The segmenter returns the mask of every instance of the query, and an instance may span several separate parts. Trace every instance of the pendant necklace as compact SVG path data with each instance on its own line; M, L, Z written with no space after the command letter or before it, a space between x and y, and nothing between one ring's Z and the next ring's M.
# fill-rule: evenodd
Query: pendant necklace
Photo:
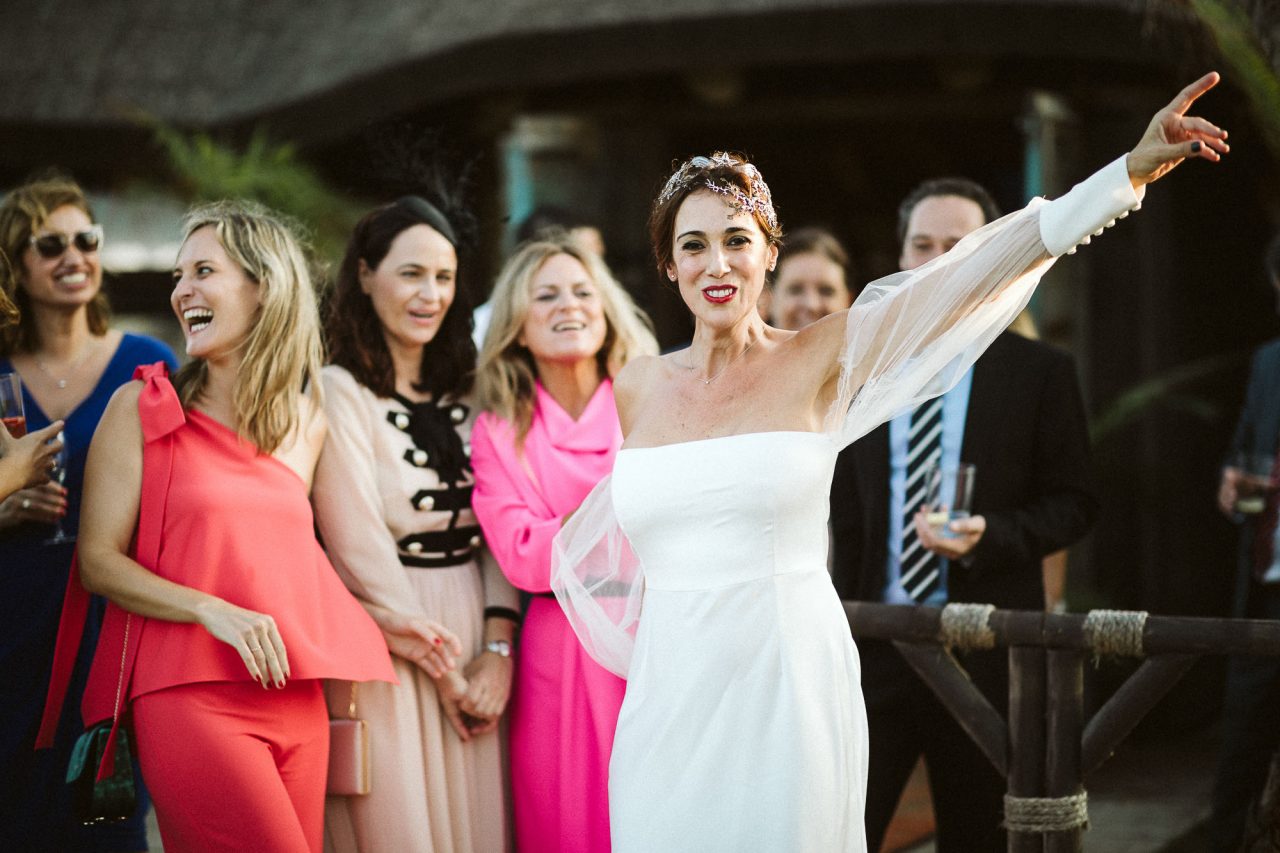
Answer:
M83 351L73 364L66 368L66 378L58 378L38 356L33 357L38 368L47 376L54 381L58 389L63 390L67 388L70 380L96 348L91 341L83 347Z
M725 372L729 367L746 354L760 338L758 337L746 346L742 352L735 356L719 371L714 375L706 379L699 379L705 386L709 385ZM686 369L692 372L696 368L692 365L685 365Z

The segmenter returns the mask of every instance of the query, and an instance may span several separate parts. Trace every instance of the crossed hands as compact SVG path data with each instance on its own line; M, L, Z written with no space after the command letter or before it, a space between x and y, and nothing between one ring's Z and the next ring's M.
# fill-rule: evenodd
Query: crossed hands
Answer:
M513 672L512 659L485 650L468 664L461 674L451 672L436 682L442 708L459 738L464 742L496 729L509 698Z
M373 613L392 653L419 666L435 683L442 708L453 729L464 742L496 728L509 699L513 670L511 659L489 652L483 652L472 660L459 672L456 665L463 652L461 643L455 634L435 621L377 608Z

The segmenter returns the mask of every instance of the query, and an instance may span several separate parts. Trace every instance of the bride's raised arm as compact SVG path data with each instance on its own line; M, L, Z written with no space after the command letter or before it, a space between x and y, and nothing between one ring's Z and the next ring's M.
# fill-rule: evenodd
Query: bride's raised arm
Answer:
M830 401L824 427L846 445L883 422L950 388L1026 305L1037 282L1058 256L1070 253L1140 205L1145 185L1162 177L1189 156L1216 162L1228 151L1227 133L1203 118L1186 115L1195 100L1219 82L1218 73L1210 73L1188 86L1155 115L1135 148L1052 202L1034 198L1026 207L970 233L950 251L917 269L894 274L869 284L846 315L833 315L812 326L817 347L834 353L826 400Z

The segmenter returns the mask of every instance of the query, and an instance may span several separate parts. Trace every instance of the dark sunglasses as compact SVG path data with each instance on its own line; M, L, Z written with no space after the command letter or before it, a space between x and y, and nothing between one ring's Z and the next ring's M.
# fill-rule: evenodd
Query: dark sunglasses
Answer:
M98 251L103 241L103 229L101 225L94 225L87 229L71 235L59 232L49 233L31 237L29 243L42 258L49 259L57 258L64 254L72 242L81 253L90 253Z

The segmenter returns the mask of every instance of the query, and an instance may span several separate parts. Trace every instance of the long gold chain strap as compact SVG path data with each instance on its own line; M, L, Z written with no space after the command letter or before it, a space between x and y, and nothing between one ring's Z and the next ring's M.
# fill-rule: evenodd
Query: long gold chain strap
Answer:
M119 672L115 702L115 706L113 712L113 722L118 721L127 654L127 648L132 616L132 613L127 613L123 643L120 668Z

